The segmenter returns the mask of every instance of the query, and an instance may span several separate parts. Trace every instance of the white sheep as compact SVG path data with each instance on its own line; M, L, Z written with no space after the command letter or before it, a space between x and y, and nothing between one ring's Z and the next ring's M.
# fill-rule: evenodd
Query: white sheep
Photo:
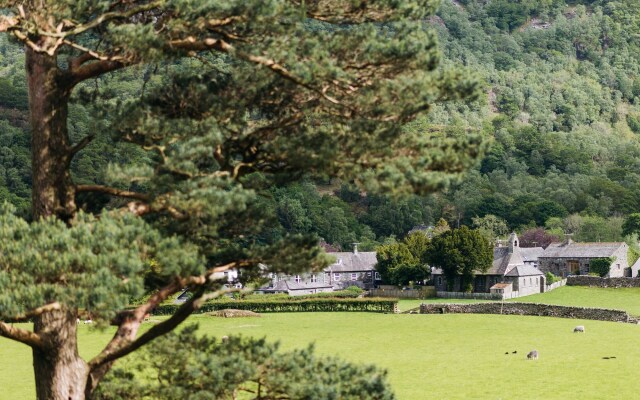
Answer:
M536 360L538 359L538 354L537 350L531 350L527 355L527 359L531 359Z
M576 326L573 331L574 333L579 332L585 333L585 327L582 325L578 325L580 326Z

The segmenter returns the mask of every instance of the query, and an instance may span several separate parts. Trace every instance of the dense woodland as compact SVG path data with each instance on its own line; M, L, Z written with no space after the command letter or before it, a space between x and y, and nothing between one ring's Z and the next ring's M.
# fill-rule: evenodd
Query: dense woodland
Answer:
M261 233L264 241L272 241L288 232L314 233L334 248L349 249L352 242L361 242L361 249L373 249L376 245L404 237L413 227L435 225L442 217L452 227L464 225L483 228L492 239L514 229L520 232L542 226L551 234L573 233L576 240L623 240L622 225L626 216L640 209L640 5L637 1L491 0L443 0L437 15L424 22L425 29L437 32L444 65L462 65L484 84L480 98L470 102L450 102L436 105L428 115L407 125L404 129L435 137L479 136L484 139L484 155L477 165L439 193L413 197L369 195L331 176L311 176L303 183L272 188L270 196L261 200L274 217L272 228ZM107 129L114 109L154 88L173 72L189 66L174 62L134 68L84 84L73 98L68 125L73 142L93 132L97 138L72 162L75 179L78 184L117 182L119 166L146 164L148 156L142 150L113 139L113 130ZM24 48L2 35L0 45L0 201L11 201L24 216L29 217L31 183L27 89L24 83ZM80 201L88 207L113 206L107 196ZM219 69L225 69L225 59L220 58Z

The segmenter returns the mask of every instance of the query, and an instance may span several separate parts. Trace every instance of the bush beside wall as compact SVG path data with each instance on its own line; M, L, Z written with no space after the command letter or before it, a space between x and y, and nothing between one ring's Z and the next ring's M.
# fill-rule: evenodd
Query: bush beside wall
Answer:
M381 299L377 298L353 299L349 298L333 299L317 298L319 299L303 299L298 301L288 300L258 300L236 301L230 300L210 302L204 304L196 313L202 313L232 308L233 309L254 311L260 313L283 312L387 312L393 313L398 299ZM182 305L178 304L159 305L153 312L154 315L166 315L173 314Z

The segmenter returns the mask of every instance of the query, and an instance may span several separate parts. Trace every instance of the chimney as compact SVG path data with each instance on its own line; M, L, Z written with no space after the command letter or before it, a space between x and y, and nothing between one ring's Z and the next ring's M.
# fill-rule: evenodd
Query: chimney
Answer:
M358 247L357 247L359 243L352 243L353 245L353 252L354 254L358 254Z
M564 245L568 245L574 242L572 240L573 233L566 233L565 235L565 239L563 243L562 242L563 247Z
M515 232L512 232L509 238L509 252L513 253L514 249L519 247L518 241L518 238Z

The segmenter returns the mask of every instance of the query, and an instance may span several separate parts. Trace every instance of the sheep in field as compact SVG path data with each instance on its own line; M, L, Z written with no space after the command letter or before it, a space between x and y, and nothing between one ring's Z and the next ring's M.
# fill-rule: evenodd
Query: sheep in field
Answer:
M578 325L580 326L576 326L573 331L574 333L578 332L585 333L585 327L582 325Z
M531 350L527 355L527 359L537 360L538 358L538 354L537 350Z

